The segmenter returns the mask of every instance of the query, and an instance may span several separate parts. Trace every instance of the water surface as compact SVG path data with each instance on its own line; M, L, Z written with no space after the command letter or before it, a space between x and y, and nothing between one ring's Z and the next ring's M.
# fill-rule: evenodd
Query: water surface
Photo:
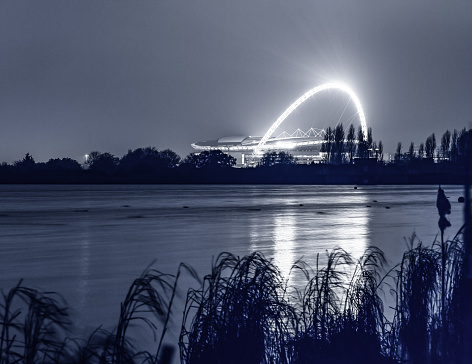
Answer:
M195 268L201 276L209 273L212 259L223 251L242 256L257 250L274 260L284 274L288 274L292 263L301 258L314 266L318 252L323 263L325 251L339 246L357 257L371 244L382 248L392 264L400 261L407 240L414 233L425 243L431 244L437 236L436 186L360 186L356 189L352 186L181 186L142 186L130 185L116 186L0 185L0 223L1 229L0 288L7 290L23 278L25 285L62 294L73 309L76 322L84 328L111 327L116 323L120 305L131 283L154 260L153 267L166 273L175 273L180 262L186 262ZM451 227L445 235L452 237L461 226L463 205L456 201L464 193L460 186L444 186L452 204Z

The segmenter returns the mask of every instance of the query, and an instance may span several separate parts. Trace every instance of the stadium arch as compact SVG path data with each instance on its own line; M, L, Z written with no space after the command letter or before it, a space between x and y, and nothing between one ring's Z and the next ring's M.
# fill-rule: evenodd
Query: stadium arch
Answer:
M292 112L311 97L320 92L331 89L336 89L341 91L347 93L354 103L358 113L362 130L365 139L367 135L367 129L364 111L360 102L357 96L352 89L343 83L335 82L330 82L318 86L308 91L300 97L287 108L272 125L264 135L252 152L252 159L260 156L264 146L274 132Z

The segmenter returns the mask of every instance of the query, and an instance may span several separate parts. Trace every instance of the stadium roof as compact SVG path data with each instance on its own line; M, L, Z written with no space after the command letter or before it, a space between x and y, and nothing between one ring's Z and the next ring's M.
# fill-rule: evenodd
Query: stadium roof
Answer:
M272 150L276 149L281 150L287 150L312 148L321 144L323 140L323 131L312 128L306 132L298 129L293 133L291 134L284 132L278 136L268 139L265 145L265 150ZM243 136L230 136L220 138L217 140L213 140L194 143L191 145L194 149L199 151L210 150L218 150L230 152L252 152L257 146L262 138L263 137Z

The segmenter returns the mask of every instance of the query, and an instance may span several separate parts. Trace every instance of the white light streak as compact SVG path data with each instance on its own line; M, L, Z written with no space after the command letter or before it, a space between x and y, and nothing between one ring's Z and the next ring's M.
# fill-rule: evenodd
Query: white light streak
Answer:
M353 101L360 119L361 127L365 138L367 135L367 129L365 117L360 101L354 92L346 85L342 83L331 82L329 83L325 83L310 90L303 95L288 107L285 111L273 124L259 142L255 149L253 150L252 157L253 158L261 154L261 151L267 141L284 120L299 106L312 96L319 92L330 89L337 89L348 94Z
M297 144L292 142L278 142L272 146L271 144L271 148L272 147L275 149L293 149L295 148Z

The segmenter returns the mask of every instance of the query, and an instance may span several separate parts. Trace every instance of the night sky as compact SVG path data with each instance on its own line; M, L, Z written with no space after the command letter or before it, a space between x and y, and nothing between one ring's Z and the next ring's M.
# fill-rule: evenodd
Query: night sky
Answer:
M350 85L363 104L368 126L372 127L375 141L382 140L385 151L393 153L398 142L403 142L405 152L410 142L421 143L434 131L438 142L445 129L472 127L472 0L382 0L341 1L293 0L151 0L85 0L75 1L1 0L0 8L0 161L11 163L30 152L37 162L66 156L83 162L83 156L93 150L112 153L120 157L130 149L150 146L172 149L183 157L192 151L190 143L233 135L262 135L285 109L304 92L327 81L340 81ZM285 130L293 131L297 125L285 125Z

